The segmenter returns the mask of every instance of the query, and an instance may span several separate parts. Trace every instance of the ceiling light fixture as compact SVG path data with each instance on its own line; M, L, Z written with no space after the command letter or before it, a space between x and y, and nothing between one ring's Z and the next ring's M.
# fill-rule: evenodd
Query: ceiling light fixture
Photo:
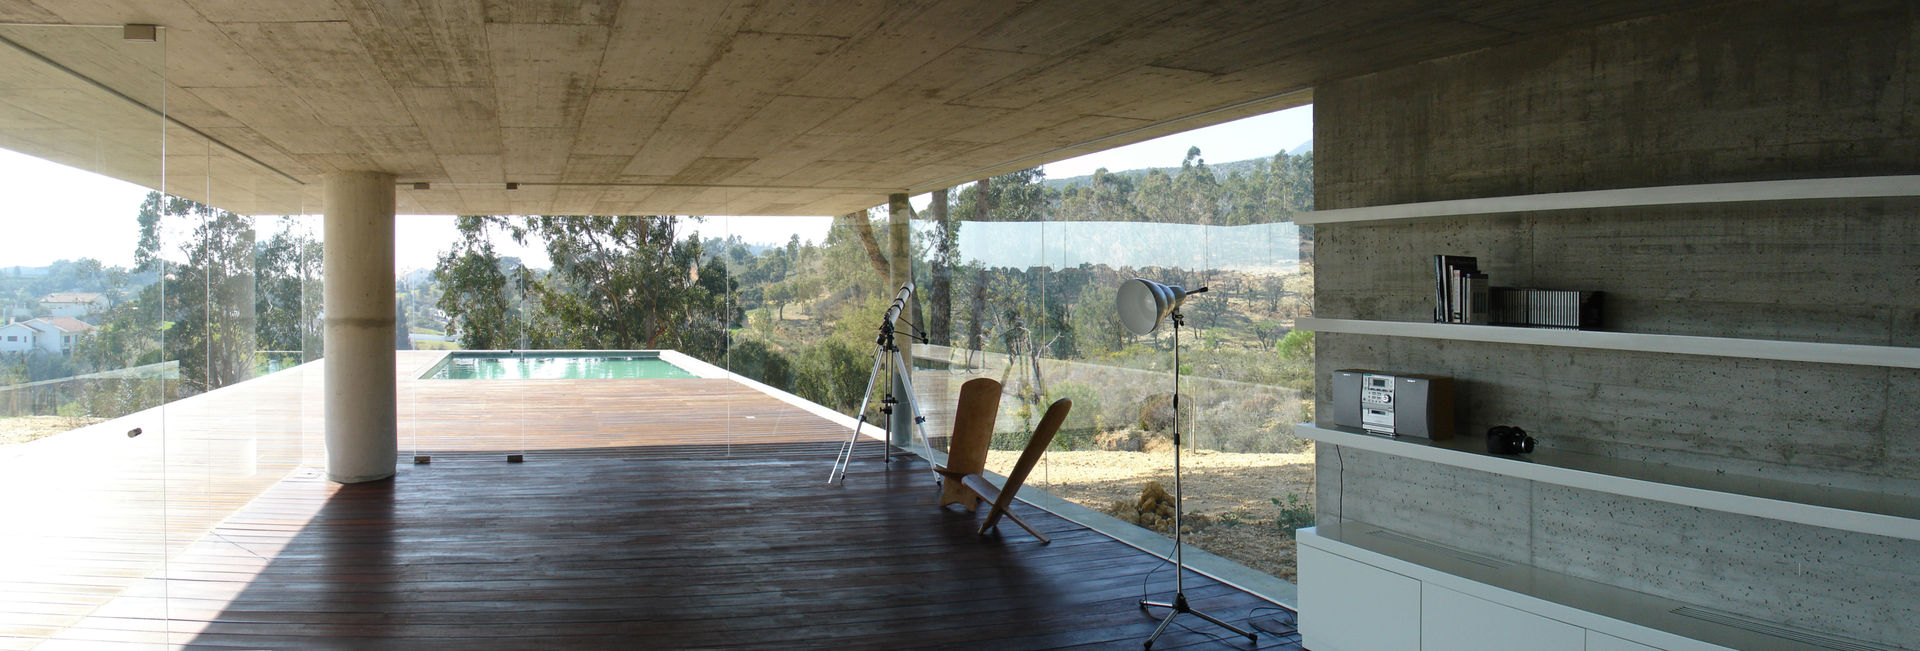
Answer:
M123 40L130 42L158 42L158 26L151 24L125 24L123 28Z

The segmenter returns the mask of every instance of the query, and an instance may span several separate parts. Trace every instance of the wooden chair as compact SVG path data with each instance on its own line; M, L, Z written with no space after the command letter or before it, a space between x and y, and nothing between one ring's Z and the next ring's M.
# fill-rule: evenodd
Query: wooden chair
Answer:
M996 488L981 474L972 474L961 477L960 483L970 492L993 504L978 533L984 535L995 527L1003 514L1045 544L1050 543L1050 539L1010 510L1010 506L1024 482L1065 420L1072 406L1071 399L1060 399L1049 407L1018 460L1003 487Z
M945 466L936 466L935 470L943 476L941 497L939 503L941 507L958 503L970 512L974 511L981 497L963 487L962 477L984 473L987 454L998 412L998 407L1002 392L1002 383L989 378L977 378L963 384L953 419L953 427L948 446L948 458Z

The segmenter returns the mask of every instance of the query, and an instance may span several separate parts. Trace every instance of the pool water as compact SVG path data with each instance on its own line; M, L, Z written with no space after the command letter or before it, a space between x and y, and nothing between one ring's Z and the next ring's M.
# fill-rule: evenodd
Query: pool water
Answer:
M565 354L454 353L427 375L425 379L689 379L697 376L655 356L632 354Z

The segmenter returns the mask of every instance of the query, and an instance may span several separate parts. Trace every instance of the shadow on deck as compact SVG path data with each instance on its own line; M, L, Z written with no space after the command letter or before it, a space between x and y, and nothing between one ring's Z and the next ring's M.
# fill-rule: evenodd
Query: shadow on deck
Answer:
M327 482L310 458L196 536L180 540L162 569L131 578L45 638L1 637L50 649L117 643L256 648L670 648L736 646L799 648L1125 648L1143 641L1160 619L1135 607L1144 590L1166 599L1174 583L1170 564L1079 525L1018 504L1055 542L1045 547L1015 528L983 540L972 535L977 515L932 506L938 491L922 461L886 464L863 452L842 486L825 484L834 448L845 428L726 380L695 380L678 386L607 381L584 389L572 382L466 388L412 385L415 396L446 390L434 412L415 421L416 437L437 455L431 465L401 465L394 480L345 486ZM1239 624L1285 632L1250 643L1183 616L1156 647L1299 648L1287 612L1241 591L1189 573L1186 590L1197 608ZM12 586L15 600L57 600L58 585ZM541 406L530 418L504 409L513 394ZM492 418L462 412L468 401L490 405ZM527 463L504 463L500 451L525 451ZM635 411L665 414L660 420L635 419ZM403 421L409 382L403 361ZM469 435L493 429L496 439ZM168 436L190 438L174 425Z

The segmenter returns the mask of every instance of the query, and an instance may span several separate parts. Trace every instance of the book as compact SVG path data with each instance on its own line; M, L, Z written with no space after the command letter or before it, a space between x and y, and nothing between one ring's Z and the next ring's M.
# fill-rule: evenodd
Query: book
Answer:
M1482 325L1491 323L1491 312L1490 293L1488 285L1488 276L1484 273L1476 271L1462 273L1464 305L1462 312L1462 323Z
M1434 321L1446 323L1464 323L1466 318L1462 307L1467 303L1465 277L1465 273L1478 273L1476 258L1469 256L1460 256L1438 254L1434 256L1436 285Z

